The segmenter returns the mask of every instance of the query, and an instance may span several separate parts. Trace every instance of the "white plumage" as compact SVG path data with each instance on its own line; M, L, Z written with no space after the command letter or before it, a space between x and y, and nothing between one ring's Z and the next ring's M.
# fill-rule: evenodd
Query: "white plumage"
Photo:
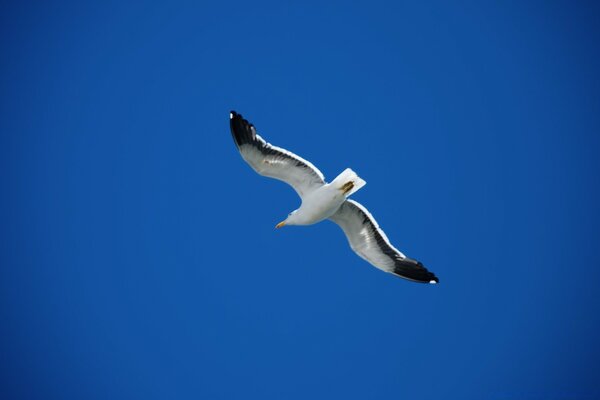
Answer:
M233 138L244 160L259 174L286 182L294 188L302 200L301 207L291 213L277 227L288 225L309 225L328 219L339 225L346 235L352 249L361 257L379 269L416 282L438 283L438 278L419 262L406 256L390 244L387 237L364 206L347 198L367 183L348 167L330 183L326 182L322 173L310 162L284 149L271 145L258 135L254 126L233 110L230 114L230 126Z

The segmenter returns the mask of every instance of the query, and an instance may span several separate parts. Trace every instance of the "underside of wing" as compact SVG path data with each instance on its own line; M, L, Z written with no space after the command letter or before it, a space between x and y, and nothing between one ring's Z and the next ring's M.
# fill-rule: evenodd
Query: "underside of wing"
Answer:
M324 175L310 162L286 150L267 143L262 137L257 134L255 127L234 111L230 112L230 127L233 138L244 160L259 174L286 182L292 186L301 197L305 194L325 184Z
M391 245L386 235L379 227L377 223L365 207L352 200L347 200L330 219L341 227L347 238L352 249L361 257L379 269L413 281L425 283L439 283L438 279L433 273L429 271L419 262L406 256Z

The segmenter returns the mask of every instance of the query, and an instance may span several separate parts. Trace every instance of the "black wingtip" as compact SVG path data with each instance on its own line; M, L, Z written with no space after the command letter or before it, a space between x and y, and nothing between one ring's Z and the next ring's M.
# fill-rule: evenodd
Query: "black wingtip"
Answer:
M407 257L401 260L397 260L393 273L403 278L417 282L423 283L434 284L439 284L439 279L433 273L429 271L424 267L422 263L416 260Z
M255 139L255 133L252 125L246 120L242 117L242 115L231 109L230 114L230 129L234 140L238 148L244 144L248 143L252 143Z

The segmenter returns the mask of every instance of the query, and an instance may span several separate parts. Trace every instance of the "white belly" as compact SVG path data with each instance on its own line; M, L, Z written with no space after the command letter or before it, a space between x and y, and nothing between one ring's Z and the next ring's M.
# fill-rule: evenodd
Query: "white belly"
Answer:
M328 184L318 189L304 198L301 206L297 212L297 220L299 225L311 225L326 219L335 213L345 200L344 194L339 190Z

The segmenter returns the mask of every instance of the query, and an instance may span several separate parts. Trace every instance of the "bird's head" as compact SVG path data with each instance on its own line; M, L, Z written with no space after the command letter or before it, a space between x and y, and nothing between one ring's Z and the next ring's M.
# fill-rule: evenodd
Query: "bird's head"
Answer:
M288 215L286 219L276 225L277 230L278 229L284 226L289 225L297 225L296 219L296 215L297 209L289 214Z

